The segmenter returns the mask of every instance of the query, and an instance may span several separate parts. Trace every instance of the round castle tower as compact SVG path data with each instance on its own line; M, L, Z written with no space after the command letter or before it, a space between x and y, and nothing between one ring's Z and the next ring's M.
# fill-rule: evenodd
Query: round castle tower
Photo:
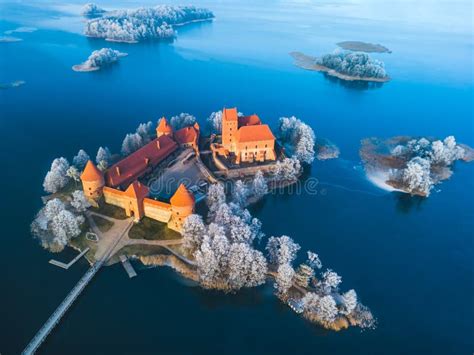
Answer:
M105 184L104 180L104 176L102 172L97 168L91 160L89 160L86 165L80 177L82 182L84 195L90 200L96 200L102 196L102 190Z
M175 230L180 231L185 219L190 215L194 213L195 201L194 195L188 191L184 184L180 184L180 185L170 200L172 216L168 223L168 227Z
M158 125L156 129L157 137L159 137L163 135L168 135L172 136L173 134L173 130L171 126L169 124L165 117L162 117L160 120Z

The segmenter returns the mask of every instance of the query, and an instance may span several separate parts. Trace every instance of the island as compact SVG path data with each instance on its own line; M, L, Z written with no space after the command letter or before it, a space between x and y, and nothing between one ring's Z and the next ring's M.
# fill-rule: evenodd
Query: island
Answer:
M399 136L384 140L376 138L368 138L361 141L360 155L363 162L368 179L377 186L389 191L397 191L427 198L433 190L434 186L451 177L453 173L452 167L457 160L468 162L474 160L474 150L469 146L462 144L457 144L454 136L449 136L442 140L431 138L416 138L408 136Z
M231 292L272 282L277 297L299 315L327 329L338 330L354 326L373 329L376 321L369 309L360 302L355 290L341 291L342 278L333 269L323 269L319 255L307 250L305 262L295 265L300 245L287 235L266 237L260 220L252 216L247 207L264 198L271 191L297 182L305 167L312 163L315 157L315 134L311 127L295 117L281 117L277 128L272 130L257 114L243 115L235 108L226 108L211 114L207 120L209 133L205 134L195 117L187 113L159 120L156 125L152 122L140 124L135 132L127 134L123 141L120 154L112 154L108 148L100 146L94 162L83 149L78 152L71 164L63 157L54 160L43 184L48 195L44 197L44 206L38 213L31 227L33 234L46 249L56 253L68 246L81 250L93 266L123 262L130 275L135 276L127 259L136 259L147 265L171 267L182 276L205 288Z
M105 39L109 41L131 43L137 43L144 40L167 39L173 39L176 35L175 27L201 21L209 21L214 18L214 14L208 9L191 6L181 6L160 5L150 8L141 8L134 10L120 10L108 12L99 17L87 20L84 32L86 36ZM92 10L90 6L85 11Z
M357 41L345 41L337 43L338 46L345 50L347 50L359 52L374 53L374 52L379 53L393 53L389 49L382 45L378 44L374 44L365 42Z
M117 62L120 58L128 55L129 54L108 48L101 48L103 49L93 51L86 61L80 64L72 66L72 70L79 72L87 72L100 70L103 67Z
M378 60L372 60L366 53L356 52L343 52L336 50L334 53L325 55L319 58L306 55L300 52L291 52L290 54L295 61L295 65L303 69L322 72L330 76L346 81L363 81L379 83L384 83L390 80L389 76L385 73L384 64Z

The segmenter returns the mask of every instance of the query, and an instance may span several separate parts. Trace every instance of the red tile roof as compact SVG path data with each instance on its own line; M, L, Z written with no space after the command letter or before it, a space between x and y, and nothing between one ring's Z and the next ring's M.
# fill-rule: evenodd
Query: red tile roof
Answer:
M160 133L166 133L170 134L173 132L172 128L169 124L165 117L162 117L159 122L158 127L157 125L156 131Z
M252 126L244 126L240 128L239 127L237 141L240 142L250 142L263 141L274 140L275 138L270 129L268 125L256 125Z
M258 115L254 114L253 114L249 116L244 116L238 117L238 121L239 127L244 126L256 125L260 125L261 123L261 121Z
M182 144L189 143L197 142L198 138L199 131L194 128L196 127L190 126L182 128L174 133L174 137L178 144Z
M144 199L148 195L149 191L148 187L135 180L132 184L130 184L128 188L125 190L123 194L127 196L135 199L138 200Z
M224 108L223 111L222 116L222 120L234 121L238 119L238 115L237 110L236 108L230 108L228 109Z
M192 206L194 205L195 201L194 195L190 192L187 189L184 184L180 184L180 185L170 200L171 205L179 207L183 207Z
M97 181L103 179L103 174L94 164L91 160L89 160L86 165L80 177L82 181L89 181L87 182Z
M168 136L162 136L155 139L141 148L109 168L106 173L106 185L114 187L129 184L145 173L149 168L159 163L176 150L178 146L175 141Z

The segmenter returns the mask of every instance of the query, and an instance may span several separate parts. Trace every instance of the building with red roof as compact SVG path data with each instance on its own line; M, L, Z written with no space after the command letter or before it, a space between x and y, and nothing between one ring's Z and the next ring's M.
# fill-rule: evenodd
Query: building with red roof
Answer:
M228 109L224 108L222 114L222 146L214 145L211 148L215 154L230 156L231 152L235 157L236 163L245 162L276 160L275 145L275 138L268 125L262 124L260 118L255 114L248 116L239 116L236 108L232 108Z
M105 175L105 181L107 186L114 187L122 186L123 187L127 186L133 181L150 171L152 168L165 159L178 148L178 145L174 139L167 135L162 135L126 157L109 168Z

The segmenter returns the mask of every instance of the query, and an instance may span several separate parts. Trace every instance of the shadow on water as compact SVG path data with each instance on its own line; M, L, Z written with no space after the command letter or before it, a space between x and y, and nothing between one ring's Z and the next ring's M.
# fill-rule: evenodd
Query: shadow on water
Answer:
M343 80L333 76L326 74L328 73L323 73L325 78L330 81L334 83L338 84L346 88L354 90L358 90L362 91L367 90L378 89L382 87L385 83L381 82L376 82L362 81L358 80L354 81Z
M426 198L419 196L412 196L409 194L397 192L394 192L393 195L396 200L396 210L401 213L407 214L414 210L420 211L424 202L426 201Z
M240 290L236 293L224 293L223 291L213 290L205 290L199 287L196 287L191 289L202 306L209 309L225 308L229 306L247 307L248 308L261 307L265 302L265 289L270 286L266 286Z

